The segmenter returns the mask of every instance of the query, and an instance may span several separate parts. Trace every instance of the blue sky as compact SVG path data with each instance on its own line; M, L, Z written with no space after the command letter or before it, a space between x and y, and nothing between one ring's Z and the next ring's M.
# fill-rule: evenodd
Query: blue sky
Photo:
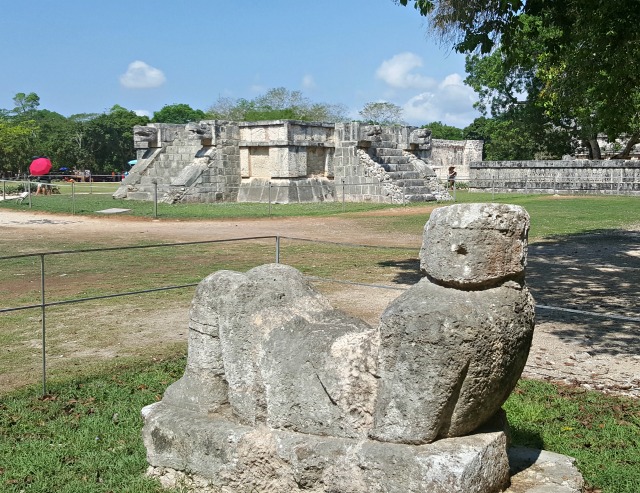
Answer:
M0 108L11 109L14 94L36 92L40 97L41 107L67 116L77 113L106 111L115 104L150 115L168 104L184 103L205 111L221 97L251 99L276 86L301 91L310 101L345 105L354 119L367 102L386 101L402 106L407 123L418 125L438 120L454 126L466 126L478 115L472 106L476 94L464 84L464 57L428 38L423 20L412 7L402 7L389 0L199 0L114 0L106 1L80 0L3 0L0 22Z

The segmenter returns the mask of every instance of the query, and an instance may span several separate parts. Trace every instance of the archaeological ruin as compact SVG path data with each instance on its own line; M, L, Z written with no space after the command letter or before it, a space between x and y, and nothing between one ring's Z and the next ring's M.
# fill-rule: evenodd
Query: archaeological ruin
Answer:
M151 473L166 486L182 486L186 491L239 493L253 491L351 493L498 493L511 483L510 462L514 454L533 463L543 456L548 468L563 472L557 483L546 478L543 465L535 470L534 485L551 487L534 491L579 492L582 480L569 459L527 449L514 452L509 450L508 425L501 407L516 384L525 365L534 329L534 303L525 283L529 215L521 207L497 204L461 204L435 209L426 225L419 259L424 278L391 303L383 313L377 328L337 310L294 268L279 264L263 265L244 273L218 270L198 285L190 312L188 358L184 376L167 388L162 400L143 408L143 436Z
M137 161L113 197L137 200L155 200L168 203L203 202L263 202L286 203L332 201L400 203L452 199L444 185L448 166L456 166L459 181L469 177L469 163L482 159L482 141L453 141L432 139L430 130L406 126L385 126L356 123L327 123L286 120L255 122L233 122L212 120L184 125L152 124L134 127L134 143L137 150Z

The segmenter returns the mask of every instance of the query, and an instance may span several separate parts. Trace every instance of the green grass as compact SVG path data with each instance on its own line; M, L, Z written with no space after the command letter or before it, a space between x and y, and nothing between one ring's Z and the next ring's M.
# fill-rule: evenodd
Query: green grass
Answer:
M139 412L142 407L158 400L167 386L182 375L185 361L182 357L162 361L146 360L111 365L82 378L68 378L51 382L49 395L39 399L37 387L25 388L0 397L0 491L29 493L162 492L155 482L142 476L147 466L140 433L142 424ZM637 493L640 489L640 402L633 400L606 396L600 393L530 381L522 381L505 405L513 436L513 444L536 447L574 456L589 486L607 493Z
M600 230L624 228L628 226L640 224L640 197L618 196L587 196L557 197L546 195L502 194L460 192L456 193L457 203L495 202L519 205L525 208L531 217L530 240L536 240L561 235L574 234ZM354 220L365 221L380 231L397 231L402 233L417 234L422 232L429 215L413 215L408 214L386 217L361 217L353 216ZM440 206L449 205L441 202Z
M146 467L145 450L140 437L141 422L140 411L142 407L158 400L168 384L180 377L184 366L184 359L174 359L169 361L140 361L128 365L112 366L97 374L78 379L52 382L49 395L39 399L34 388L26 388L0 398L0 491L20 493L87 493L124 492L147 493L163 491L156 482L143 476Z
M158 485L142 476L146 463L140 436L139 408L158 399L168 384L181 376L184 359L156 362L150 360L184 353L182 345L160 351L153 349L117 366L108 360L84 361L70 369L62 364L48 385L52 397L38 399L40 388L36 385L0 395L0 492L160 492ZM638 493L640 489L640 408L637 401L523 380L505 406L514 432L514 443L542 448L576 457L589 486L607 493ZM123 291L198 281L219 267L242 271L273 259L273 243L225 243L208 247L184 247L53 257L47 260L48 301ZM458 191L457 202L488 202L511 203L524 206L532 217L531 239L637 226L640 221L640 200L636 197L587 196L557 197L538 195L477 194ZM392 281L413 270L416 253L377 249L356 249L344 246L300 243L284 240L280 260L295 266L307 274L368 282ZM38 380L38 355L31 343L38 338L38 315L29 310L1 316L0 346L12 348L11 354L3 355L1 373L16 368ZM394 215L392 205L346 204L345 218L365 222L375 244L375 230L420 234L428 217L423 204L409 205ZM39 264L36 258L0 263L1 296L6 306L39 301ZM159 217L203 219L250 217L267 217L268 204L159 204ZM77 214L93 214L98 210L111 207L134 208L133 215L152 217L153 204L114 200L108 195L78 195L75 204ZM342 212L342 203L272 205L272 216L330 215ZM102 327L86 305L72 316L58 317L52 312L50 324L57 319L64 321L59 338L78 329L73 325ZM70 196L61 195L33 197L33 210L70 213ZM101 246L89 241L69 245L52 237L38 240L38 251L78 249ZM137 297L132 302L143 316L158 303L157 299ZM188 301L184 290L163 294L163 304ZM22 243L0 242L5 256L30 247ZM0 202L0 208L28 210L27 203ZM381 208L391 208L391 214L381 216L356 213ZM99 303L108 311L119 304L106 299ZM51 342L53 354L58 342L54 331ZM116 412L119 417L116 423L111 419Z
M243 203L177 204L157 203L157 216L162 218L185 219L260 218L267 217L318 216L334 215L343 212L359 212L401 206L386 204L364 203L320 202L318 203L294 204ZM0 208L84 215L98 215L97 211L112 208L131 209L127 214L140 217L154 217L155 211L153 202L116 199L112 198L111 191L105 191L105 184L93 184L93 190L88 188L88 184L78 184L83 186L82 192L78 191L72 196L66 188L62 189L62 194L31 196L31 208L27 197L20 205L14 200L0 201Z
M640 493L640 402L636 399L617 398L579 388L555 386L544 382L522 380L505 405L515 444L548 450L574 457L589 487L608 493Z

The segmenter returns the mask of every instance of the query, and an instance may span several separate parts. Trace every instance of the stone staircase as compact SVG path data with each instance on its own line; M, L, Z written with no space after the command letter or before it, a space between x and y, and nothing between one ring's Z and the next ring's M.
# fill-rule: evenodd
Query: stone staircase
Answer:
M392 180L393 184L401 188L404 193L404 200L408 202L419 202L436 200L435 191L433 188L435 173L431 170L432 176L424 176L424 170L419 171L414 164L414 159L401 149L377 146L374 144L369 149L368 153L375 162L382 166Z

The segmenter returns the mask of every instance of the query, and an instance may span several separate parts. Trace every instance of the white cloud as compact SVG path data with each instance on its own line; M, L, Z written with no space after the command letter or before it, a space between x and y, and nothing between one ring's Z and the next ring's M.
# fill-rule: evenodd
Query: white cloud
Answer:
M119 77L121 85L127 88L141 89L158 87L164 84L166 80L164 73L160 70L149 65L142 61L137 60L129 64L126 72Z
M412 97L402 105L404 119L413 124L423 124L435 121L441 121L447 124L460 127L466 126L480 114L473 108L473 104L477 99L475 92L468 86L464 84L462 77L455 73L447 76L432 90L423 92Z
M312 75L307 74L303 76L302 83L302 87L305 89L310 89L314 88L316 84Z
M410 52L406 52L394 55L391 59L383 61L376 73L376 77L382 80L391 87L401 89L406 89L410 88L417 89L431 89L437 84L436 80L432 78L415 72L415 70L423 66L423 62L422 58L415 54Z
M148 110L140 109L133 110L137 116L145 116L150 118L152 116L150 111Z

